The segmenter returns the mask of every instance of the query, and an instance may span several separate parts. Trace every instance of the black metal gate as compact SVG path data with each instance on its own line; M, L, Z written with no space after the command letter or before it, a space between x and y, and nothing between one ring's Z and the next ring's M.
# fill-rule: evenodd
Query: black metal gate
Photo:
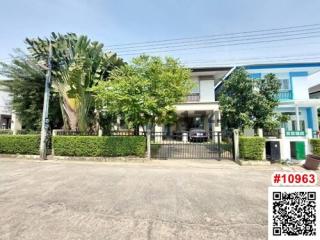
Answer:
M203 132L184 132L176 133L152 132L151 135L151 157L159 159L218 159L216 160L225 159L233 159L234 153L233 136L232 132Z

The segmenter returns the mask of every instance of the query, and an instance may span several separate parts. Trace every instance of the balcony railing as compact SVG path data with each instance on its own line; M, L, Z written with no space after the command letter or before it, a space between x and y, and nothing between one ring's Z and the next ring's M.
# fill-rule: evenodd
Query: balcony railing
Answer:
M189 94L187 97L186 102L199 102L200 100L200 93L191 93L193 94Z
M292 94L292 90L288 90L286 91L280 91L279 94L279 99L282 100L289 100L293 98Z
M285 136L288 137L302 137L306 136L306 132L304 131L285 131Z

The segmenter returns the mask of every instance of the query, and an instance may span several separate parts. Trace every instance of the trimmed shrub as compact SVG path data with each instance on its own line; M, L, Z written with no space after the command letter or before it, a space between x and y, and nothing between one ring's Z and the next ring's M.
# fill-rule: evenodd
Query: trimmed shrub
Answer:
M310 139L310 143L312 147L312 153L317 156L320 156L320 139Z
M0 153L7 154L27 154L34 155L39 154L40 140L40 136L38 135L0 135Z
M53 136L53 142L54 154L58 156L74 156L95 157L102 156L106 157L123 156L136 155L134 156L144 157L146 148L146 142L145 137L141 136L106 136L102 137L94 136Z
M263 158L263 154L265 146L265 139L261 137L240 137L239 140L239 144L240 158L250 160L262 160Z

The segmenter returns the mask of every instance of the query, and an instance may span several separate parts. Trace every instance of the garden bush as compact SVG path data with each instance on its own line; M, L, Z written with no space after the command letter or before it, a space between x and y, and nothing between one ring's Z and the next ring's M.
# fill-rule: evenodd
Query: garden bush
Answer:
M310 143L312 147L312 153L317 156L320 156L320 139L310 139Z
M5 154L27 154L34 155L39 154L40 139L40 135L0 135L0 153Z
M94 157L103 156L107 157L122 156L136 155L134 156L144 157L146 148L146 142L145 137L141 136L106 136L102 137L94 136L53 136L53 142L54 154L58 156L75 156Z
M239 142L239 144L240 158L250 160L262 160L263 158L263 154L265 146L265 139L261 137L240 137Z

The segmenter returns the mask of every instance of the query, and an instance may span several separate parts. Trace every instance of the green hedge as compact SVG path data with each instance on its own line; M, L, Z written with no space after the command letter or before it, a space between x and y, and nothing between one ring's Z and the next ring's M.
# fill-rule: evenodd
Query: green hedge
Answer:
M265 146L265 139L261 137L240 137L239 140L239 144L240 158L250 160L262 160L263 158L263 154Z
M312 153L317 156L320 156L320 139L310 139L310 143L312 147Z
M93 136L53 136L53 144L54 154L58 156L83 156L88 157L107 156L126 156L133 155L141 157L145 155L146 146L146 142L145 137L141 136L107 136L103 137Z
M5 154L27 154L34 155L39 154L40 139L40 135L0 135L0 153Z

